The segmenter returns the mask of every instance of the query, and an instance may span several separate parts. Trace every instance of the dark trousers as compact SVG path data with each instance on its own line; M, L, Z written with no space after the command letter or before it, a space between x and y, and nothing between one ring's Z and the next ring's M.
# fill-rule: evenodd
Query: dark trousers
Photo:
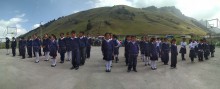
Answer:
M21 50L21 54L22 58L25 58L26 51L25 48L21 48L23 49L19 49Z
M210 52L206 51L204 53L204 58L207 59L208 59L209 53Z
M199 61L203 61L203 52L202 51L198 51L198 59Z
M39 50L39 56L42 56L41 47Z
M88 46L86 49L86 57L89 58L90 58L91 46Z
M86 57L86 47L81 47L80 50L80 62L83 66L84 65Z
M169 53L167 52L163 54L163 60L164 64L168 64L169 60Z
M174 67L175 69L177 62L177 55L172 55L171 53L171 67Z
M60 52L60 59L63 63L64 62L65 54L65 52Z
M136 71L137 59L137 54L133 54L135 55L129 55L128 69L129 70L131 70L132 67L134 71L135 69Z
M129 56L127 52L125 52L125 62L127 66L128 64Z
M32 47L27 47L27 50L29 57L32 57Z
M72 66L75 67L79 67L80 62L80 58L79 49L76 49L72 50Z
M16 48L12 48L12 53L14 57L16 54Z
M19 56L21 56L21 48L19 46Z
M211 52L211 57L214 57L214 52Z
M191 62L194 62L194 60L196 53L195 55L195 50L194 49L192 50L191 48L189 55L190 59L191 57Z
M185 60L185 53L181 53L182 60Z

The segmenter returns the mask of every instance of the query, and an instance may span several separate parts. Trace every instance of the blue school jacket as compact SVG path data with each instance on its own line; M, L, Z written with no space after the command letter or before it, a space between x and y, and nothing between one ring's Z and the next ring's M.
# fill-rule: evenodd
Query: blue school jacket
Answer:
M50 39L49 45L48 45L50 49L50 56L55 57L57 56L58 46L58 44L56 40L52 41Z
M71 43L72 48L71 46L73 52L73 50L78 50L80 47L79 38L71 38L72 42Z
M80 47L86 47L88 42L87 43L87 38L85 37L79 37Z
M109 61L113 60L113 56L112 58L114 51L114 45L113 41L109 40L110 41L104 40L103 39L101 48L103 56L103 60Z
M130 55L138 55L139 51L139 47L137 42L130 42L128 45L129 52L128 50L129 54Z
M32 43L34 53L35 52L39 52L41 44L40 40L37 38L38 39L34 39Z
M11 42L11 48L16 48L17 44L16 40L15 40Z
M155 60L159 60L158 59L157 51L156 44L151 42L150 45L150 60L157 61Z
M178 51L176 50L178 50L176 45L172 44L171 47L171 56L177 56L178 55Z
M147 49L147 43L145 41L141 41L139 42L141 54L145 54L145 53Z
M66 45L65 38L61 39L62 38L59 38L58 43L59 47L58 51L60 52L58 53L65 53L66 51Z
M43 49L44 52L49 52L50 51L50 47L49 46L51 42L51 41L48 37L47 39L43 39L43 44L42 44L44 48Z

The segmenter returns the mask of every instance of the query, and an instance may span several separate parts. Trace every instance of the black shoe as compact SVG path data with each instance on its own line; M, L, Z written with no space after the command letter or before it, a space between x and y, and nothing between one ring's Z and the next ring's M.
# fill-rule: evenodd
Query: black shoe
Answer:
M108 72L108 70L104 70L107 72Z
M134 70L134 72L137 72L137 70Z
M147 64L144 65L147 66Z
M75 70L78 70L79 68L80 67L76 67Z
M43 60L46 61L50 61L48 60Z
M51 65L51 67L55 67L57 65Z
M74 67L69 68L72 70L76 68Z
M39 63L39 61L35 61L35 63Z
M164 65L168 65L166 62Z
M69 61L71 60L67 60L65 61Z
M127 72L130 72L132 70L127 70Z
M62 61L60 62L59 63L63 64L61 63L65 63Z
M111 70L108 70L108 72L111 72Z

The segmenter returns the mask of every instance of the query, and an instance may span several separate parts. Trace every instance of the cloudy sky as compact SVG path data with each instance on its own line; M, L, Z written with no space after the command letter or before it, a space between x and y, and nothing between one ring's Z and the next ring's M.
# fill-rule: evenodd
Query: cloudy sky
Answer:
M91 9L91 8L107 6L122 5L126 5L139 8L151 6L153 5L158 7L169 6L175 6L182 11L182 13L186 15L197 19L198 20L205 19L203 20L210 19L219 18L220 20L220 0L1 0L0 3L0 35L1 37L4 33L4 32L7 27L17 27L18 31L18 35L24 34L25 33L39 26L40 23L44 24L45 23L51 20L55 19L59 17L64 16L84 10Z

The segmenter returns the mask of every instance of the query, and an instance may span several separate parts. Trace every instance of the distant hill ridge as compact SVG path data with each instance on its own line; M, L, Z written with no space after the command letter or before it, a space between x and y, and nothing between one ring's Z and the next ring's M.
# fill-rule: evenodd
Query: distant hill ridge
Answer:
M89 9L90 10L83 11L66 16L61 17L55 20L55 19L50 21L42 26L31 31L23 35L24 36L26 37L36 33L40 34L40 29L43 29L42 34L43 34L47 33L52 34L52 33L57 35L61 32L69 32L73 30L77 31L77 32L81 31L85 31L86 33L95 34L95 35L99 34L103 34L106 32L110 32L114 34L124 35L131 34L139 35L150 34L189 34L202 35L206 35L208 31L199 25L202 25L196 20L192 18L183 15L180 10L174 7L175 6L168 7L164 7L158 8L154 6L152 6L144 8L136 8L128 6L122 5L116 5L118 6L108 7L104 7Z

